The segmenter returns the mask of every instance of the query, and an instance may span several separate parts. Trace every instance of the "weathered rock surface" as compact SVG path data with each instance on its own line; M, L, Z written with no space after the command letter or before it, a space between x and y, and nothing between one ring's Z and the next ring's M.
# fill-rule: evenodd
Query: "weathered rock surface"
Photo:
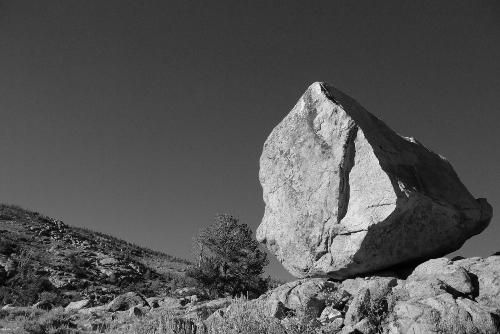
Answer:
M262 222L257 231L257 239L268 246L288 270L297 277L325 276L342 279L363 273L373 272L399 264L442 256L457 249L470 237L481 232L488 224L492 215L492 207L483 199L475 199L461 182L449 162L439 155L434 153L415 140L398 135L347 95L324 83L313 83L292 110L272 132L266 141L260 161L260 176L266 208Z
M457 261L455 263L465 269L469 274L476 289L474 296L476 301L482 306L488 308L490 311L500 315L500 252L498 255L485 258L476 257Z
M87 307L92 304L91 303L89 299L85 299L79 301L71 302L64 308L65 312L77 311Z
M436 296L419 299L411 299L397 302L393 310L390 321L387 327L387 333L455 333L459 334L478 333L497 333L500 329L496 320L498 317L490 313L473 301L459 297L455 299L452 295L445 293Z
M498 295L500 288L500 256L492 256L488 258L476 258L453 261L444 258L434 259L421 264L407 278L372 276L333 282L323 278L302 279L284 284L255 300L248 301L243 305L231 305L219 313L216 321L230 321L241 318L247 319L263 319L267 317L278 319L284 327L298 322L293 319L315 317L320 326L316 328L318 333L338 332L343 333L462 333L500 333L500 299ZM464 278L471 278L472 287L468 284L469 280Z

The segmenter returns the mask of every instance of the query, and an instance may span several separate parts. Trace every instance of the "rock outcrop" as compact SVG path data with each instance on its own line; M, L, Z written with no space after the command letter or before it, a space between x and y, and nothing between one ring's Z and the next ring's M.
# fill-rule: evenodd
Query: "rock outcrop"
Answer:
M492 207L483 199L475 199L461 182L449 162L413 139L400 136L371 114L351 98L325 83L313 83L292 110L272 132L266 141L260 161L260 176L266 208L262 222L257 231L257 239L268 246L288 270L297 277L328 277L339 279L376 271L403 263L424 261L430 258L442 256L459 248L470 237L481 232L488 224L492 215Z
M264 319L275 318L285 330L296 328L304 319L315 327L317 333L362 333L366 334L383 333L457 333L461 334L476 333L500 333L500 282L499 278L500 256L492 256L488 258L475 258L453 261L443 258L434 259L420 264L406 279L401 272L393 272L394 276L381 276L377 275L347 279L343 281L330 281L326 278L307 278L287 283L254 300L246 302L243 306L232 305L220 312L222 316L209 318L208 320L230 322L236 319ZM280 311L276 313L276 305L280 306ZM208 327L218 325L208 323Z

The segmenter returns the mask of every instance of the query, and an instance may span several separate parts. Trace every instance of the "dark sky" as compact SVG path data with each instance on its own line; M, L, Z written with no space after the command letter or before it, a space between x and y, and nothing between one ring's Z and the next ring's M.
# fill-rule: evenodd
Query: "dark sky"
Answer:
M191 241L199 228L211 223L215 213L232 212L255 230L264 212L258 174L258 161L263 143L274 126L286 115L309 84L315 81L327 81L347 93L399 133L417 138L431 149L447 157L474 196L487 197L495 209L500 205L500 21L500 1L219 1L0 1L0 201L34 209L73 225L91 228L182 257L190 257ZM485 256L500 250L500 226L495 216L488 230L468 241L458 254ZM289 278L274 259L268 272L282 278Z

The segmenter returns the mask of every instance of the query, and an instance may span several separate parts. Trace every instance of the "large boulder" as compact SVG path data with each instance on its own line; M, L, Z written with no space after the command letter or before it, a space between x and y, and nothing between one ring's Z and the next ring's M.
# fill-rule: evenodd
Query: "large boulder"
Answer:
M413 139L400 136L347 95L324 83L313 83L292 110L272 132L265 143L260 161L260 176L266 208L262 222L257 231L258 240L265 243L291 273L298 277L328 276L337 279L341 279L386 268L403 263L423 261L430 258L442 256L459 248L470 237L481 232L488 224L492 215L492 207L483 199L475 199L461 182L449 162Z

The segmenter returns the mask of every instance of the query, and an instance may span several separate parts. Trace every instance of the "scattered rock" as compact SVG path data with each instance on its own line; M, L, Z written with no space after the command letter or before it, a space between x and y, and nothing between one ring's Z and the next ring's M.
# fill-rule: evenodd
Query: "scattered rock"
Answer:
M443 293L433 297L426 297L397 302L391 316L392 319L386 327L386 333L454 333L458 334L479 333L497 333L500 329L493 315L479 306L480 305L470 300L458 297L456 300L451 294Z
M53 308L55 306L49 301L43 300L36 303L31 307L34 308L45 310L49 310Z
M329 289L333 289L337 286L335 283L327 281L326 279L321 278L313 279L305 279L287 283L275 289L263 296L259 298L260 301L268 304L273 304L277 302L281 302L285 308L296 312L299 309L312 317L319 317L326 304L325 303L325 295L321 293Z
M335 333L339 331L342 327L344 323L344 319L342 318L337 318L332 321L333 322L325 323L323 324L321 330L322 328L322 333Z
M189 300L190 303L195 303L199 301L199 299L197 295L191 295L193 296L189 296L185 297Z
M429 279L437 279L446 285L446 286L460 294L467 295L473 295L475 291L470 275L464 268L446 258L440 258L427 261L416 267L412 274L408 278L408 280L412 280L419 281Z
M344 326L340 332L340 334L359 334L352 326L348 325L346 326Z
M376 333L377 329L375 325L372 323L371 323L369 319L365 318L353 326L354 331L357 333L368 334L372 334Z
M287 309L282 302L277 300L273 300L268 304L269 306L268 314L269 316L274 318L281 319L285 318L287 314Z
M186 313L186 317L196 320L204 320L206 319L217 310L226 308L233 303L233 300L229 298L222 298L220 299L212 300L205 303L189 307Z
M144 311L139 307L138 306L134 306L130 308L128 312L130 317L142 317L144 315Z
M90 301L89 299L79 300L81 301L70 302L65 308L65 310L66 312L77 311L87 307L90 305Z
M156 308L160 307L159 300L160 302L160 298L156 297L149 297L151 298L146 298L146 300L148 304L152 308Z
M382 298L388 294L397 284L397 279L393 277L388 277L372 276L367 278L361 278L349 279L342 281L341 286L341 290L344 291L353 296L358 295L361 289L367 289L370 294L370 304Z
M319 316L319 321L324 324L332 322L338 319L342 319L342 323L343 321L342 313L338 310L330 306L327 306L321 313L320 318Z
M178 297L185 297L195 295L199 292L197 288L195 287L184 287L186 288L182 288L176 289L172 294Z
M467 270L472 280L473 285L477 287L478 291L475 300L482 306L488 308L491 312L500 316L500 254L484 258L480 258L478 257L460 260L455 262L455 264L462 267Z
M339 287L338 289L322 291L318 296L319 299L325 300L326 305L328 305L335 309L339 310L343 310L345 306L353 296L342 287Z
M401 137L348 96L324 83L313 83L292 110L272 132L266 141L260 161L260 176L266 208L262 222L257 231L258 240L265 243L291 273L298 277L328 276L339 280L365 273L370 273L399 264L442 256L459 248L470 237L481 232L488 224L492 215L492 207L483 199L475 200L459 179L449 162L439 155L434 153L412 138Z
M102 313L107 311L107 306L105 305L101 305L99 306L91 307L87 308L83 308L77 311L79 312L77 313L90 315L93 314L97 314Z
M166 297L158 301L161 309L173 309L178 308L182 306L181 303L180 299L170 297Z
M143 296L137 293L133 292L128 292L117 297L113 300L107 305L107 310L111 312L121 311L125 311L129 309L134 306L140 305L141 306L148 306L147 302Z

